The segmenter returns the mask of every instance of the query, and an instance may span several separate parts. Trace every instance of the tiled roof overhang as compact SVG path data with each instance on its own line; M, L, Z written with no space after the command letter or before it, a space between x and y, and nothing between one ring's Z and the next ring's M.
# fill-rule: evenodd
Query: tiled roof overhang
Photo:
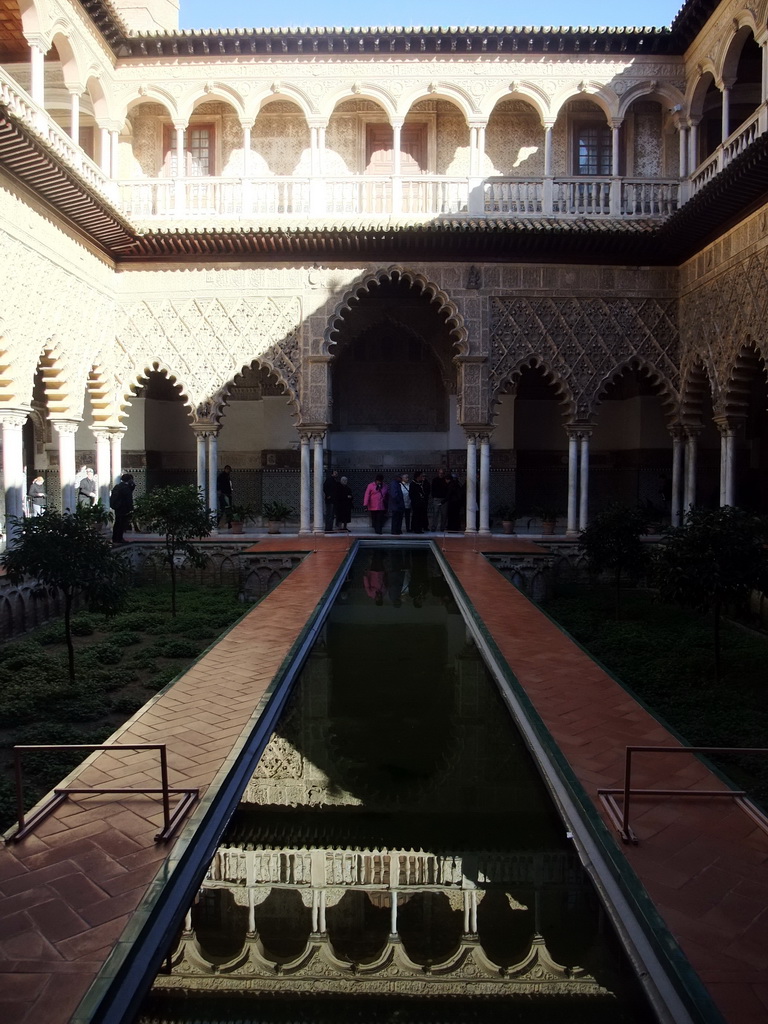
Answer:
M106 253L113 255L122 247L134 244L135 236L129 224L112 208L104 197L91 188L39 139L31 135L22 123L16 120L6 107L0 106L0 166L12 178L33 191L37 197L48 204Z

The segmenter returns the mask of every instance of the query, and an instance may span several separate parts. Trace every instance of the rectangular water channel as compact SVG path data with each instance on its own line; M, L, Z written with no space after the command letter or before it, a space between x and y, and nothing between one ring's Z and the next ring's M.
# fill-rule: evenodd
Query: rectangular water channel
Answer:
M486 1021L641 1024L660 1020L648 1003L526 745L466 625L432 550L384 546L359 550L274 733L228 827L183 930L138 1019L144 1024L206 1022L455 1022Z

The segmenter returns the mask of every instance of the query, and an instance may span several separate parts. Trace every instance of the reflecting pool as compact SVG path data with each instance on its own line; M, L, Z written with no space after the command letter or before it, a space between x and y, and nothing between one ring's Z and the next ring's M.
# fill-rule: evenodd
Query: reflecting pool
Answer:
M276 1021L521 1022L648 1022L655 1021L525 745L474 645L437 563L428 548L379 548L360 550L308 660L289 703L226 832L164 972L159 975L139 1019L143 1022Z

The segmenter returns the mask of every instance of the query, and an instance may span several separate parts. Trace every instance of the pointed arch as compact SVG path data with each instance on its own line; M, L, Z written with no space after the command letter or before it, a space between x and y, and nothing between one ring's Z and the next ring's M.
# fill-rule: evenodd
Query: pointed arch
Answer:
M546 359L536 354L528 354L523 356L509 367L509 371L501 385L495 389L494 396L492 400L492 417L495 416L494 407L500 404L500 395L514 393L519 385L521 375L524 370L528 369L541 371L545 381L552 386L558 402L562 407L563 420L569 421L575 419L577 406L575 398L566 380L559 375Z
M156 359L151 365L145 365L143 369L135 371L123 390L118 418L123 421L128 413L128 408L137 391L143 386L142 379L146 379L150 373L155 372L167 377L174 387L179 393L191 421L195 415L188 385L182 380L163 362Z
M765 357L755 343L751 342L741 347L731 366L723 386L718 411L730 419L745 419L749 413L751 388L754 381L762 379L764 383L768 382L768 370Z
M369 274L364 277L343 295L329 318L323 341L323 355L334 355L331 347L336 345L335 335L343 324L346 311L356 303L368 292L372 292L385 281L402 281L423 294L437 307L436 312L444 321L453 342L457 355L470 355L469 335L463 317L455 303L435 284L422 275L398 266L393 266Z
M680 420L684 425L697 426L703 425L704 419L704 410L706 403L712 400L714 393L712 383L714 376L708 369L701 359L696 359L687 369L684 375L681 389L680 412Z
M256 367L267 371L269 377L273 377L282 388L287 400L287 404L292 407L293 415L299 417L300 411L296 394L278 368L268 359L263 356L255 357L249 362L243 363L241 367L226 384L222 386L210 400L211 407L210 414L211 421L220 424L226 408L229 404L232 389L243 376L248 369Z
M669 380L653 365L641 356L632 356L612 368L610 372L600 383L590 404L593 411L603 402L611 386L622 376L628 373L633 373L645 377L657 390L664 412L665 419L670 426L676 421L679 415L680 407L678 395Z

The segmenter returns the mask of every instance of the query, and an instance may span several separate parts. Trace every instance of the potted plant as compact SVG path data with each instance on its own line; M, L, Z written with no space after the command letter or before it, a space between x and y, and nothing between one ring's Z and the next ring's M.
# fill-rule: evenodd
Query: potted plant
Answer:
M541 522L541 533L544 535L550 535L554 533L556 522L561 513L555 506L545 504L535 509L533 518L538 518ZM531 521L529 519L529 527Z
M268 533L279 533L281 523L294 514L293 508L278 500L264 502L262 506L261 513L262 518L267 521L267 527Z
M494 514L501 522L503 533L510 534L514 533L515 520L517 515L515 506L504 504L497 508Z
M248 521L255 521L257 514L257 510L253 505L245 503L233 504L229 510L231 522L231 529L234 534L242 534L244 528L244 524Z

